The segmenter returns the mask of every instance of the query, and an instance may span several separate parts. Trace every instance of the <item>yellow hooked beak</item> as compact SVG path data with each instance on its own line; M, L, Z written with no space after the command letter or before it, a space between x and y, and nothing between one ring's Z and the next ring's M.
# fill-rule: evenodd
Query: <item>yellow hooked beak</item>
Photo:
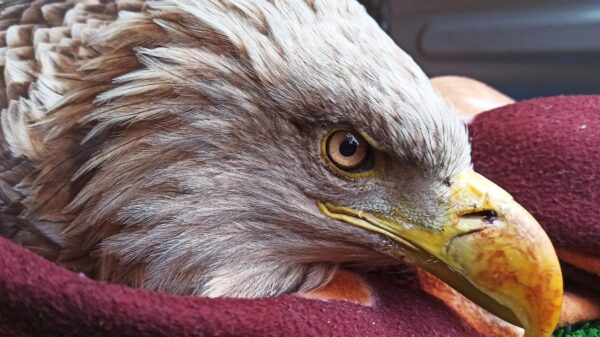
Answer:
M488 311L509 322L524 328L526 337L546 337L551 335L558 321L562 302L563 283L559 262L549 238L534 218L505 191L471 169L456 176L453 183L448 221L440 230L414 226L407 226L386 216L371 214L344 207L319 202L320 210L328 216L389 237L403 247L403 251L387 252L402 258L430 272Z

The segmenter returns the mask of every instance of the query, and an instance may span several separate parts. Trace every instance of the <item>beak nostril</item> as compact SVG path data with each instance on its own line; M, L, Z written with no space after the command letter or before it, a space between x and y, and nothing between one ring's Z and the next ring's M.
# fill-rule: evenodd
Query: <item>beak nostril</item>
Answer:
M484 211L479 211L465 214L461 217L474 218L481 218L482 220L487 222L491 224L497 219L497 215L496 211L492 210L482 210Z

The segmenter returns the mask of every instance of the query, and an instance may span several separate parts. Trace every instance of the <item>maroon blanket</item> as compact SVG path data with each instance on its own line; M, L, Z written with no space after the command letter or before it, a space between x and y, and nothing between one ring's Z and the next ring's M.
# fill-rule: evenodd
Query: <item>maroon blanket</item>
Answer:
M455 315L451 309L419 288L414 271L408 268L383 271L366 276L375 293L375 304L370 308L344 302L308 300L292 296L259 300L215 299L171 296L94 281L50 263L20 247L0 238L0 336L169 336L346 336L431 336L474 337L479 336ZM600 184L600 96L580 96L532 100L492 111L479 116L471 127L474 145L473 150L476 169L505 188L534 213L558 246L587 254L600 251L600 222L596 217Z
M3 257L0 261L0 332L5 336L75 336L146 336L150 337L199 336L254 336L258 337L279 336L362 336L398 336L399 331L411 331L411 336L477 336L440 302L420 289L414 273L409 270L383 273L369 277L375 290L384 292L385 296L378 297L373 308L342 302L331 302L303 299L293 296L257 300L217 299L172 296L97 282L54 265L1 238L0 249Z
M576 250L590 254L600 254L600 222L598 218L600 203L600 96L572 96L530 100L479 115L470 127L473 146L472 151L476 170L507 190L531 213L546 230L556 247Z

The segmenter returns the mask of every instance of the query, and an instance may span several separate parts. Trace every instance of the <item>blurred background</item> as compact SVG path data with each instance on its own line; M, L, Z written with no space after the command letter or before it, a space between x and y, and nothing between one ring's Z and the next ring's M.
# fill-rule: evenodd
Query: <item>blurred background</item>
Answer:
M600 93L600 1L556 0L425 0L362 0L368 11L398 44L416 60L430 77L442 75L464 75L483 81L518 99L565 94Z

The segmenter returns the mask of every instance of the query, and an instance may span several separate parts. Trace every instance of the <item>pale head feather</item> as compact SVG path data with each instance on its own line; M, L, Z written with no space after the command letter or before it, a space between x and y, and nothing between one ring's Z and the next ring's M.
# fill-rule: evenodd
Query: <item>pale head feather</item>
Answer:
M101 279L181 294L252 297L274 295L311 289L326 283L339 265L366 267L395 263L379 250L393 244L378 236L323 216L315 205L321 200L375 212L390 212L402 208L432 227L438 224L436 212L445 207L445 179L470 166L468 135L446 102L435 93L423 72L377 25L357 2L348 0L166 0L149 2L124 1L117 3L69 2L63 23L34 31L35 51L29 57L31 79L10 75L5 84L28 83L28 91L11 92L2 115L3 136L13 157L22 159L12 166L28 173L18 186L22 205L16 217L25 223L15 239L56 261ZM386 154L385 176L351 182L333 174L321 160L319 145L328 128L348 125L370 134ZM17 74L16 63L5 63L7 74Z

